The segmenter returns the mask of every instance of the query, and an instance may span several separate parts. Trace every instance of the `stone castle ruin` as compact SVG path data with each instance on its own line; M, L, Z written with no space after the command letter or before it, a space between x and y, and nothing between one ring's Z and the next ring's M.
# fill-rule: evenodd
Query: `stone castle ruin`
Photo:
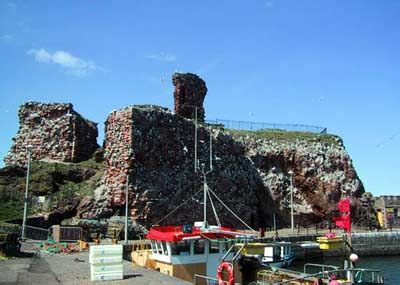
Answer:
M64 162L79 162L89 159L96 149L99 147L96 140L98 135L97 124L84 118L79 114L73 110L73 104L64 104L58 103L46 104L35 102L27 102L21 106L18 113L19 119L19 129L17 134L13 139L14 142L4 161L6 165L14 165L25 166L27 162L28 150L28 146L32 146L32 160L52 160Z
M128 201L131 218L144 225L153 225L202 187L201 173L195 173L194 168L195 153L194 149L195 111L199 122L204 122L205 112L203 105L207 90L206 84L199 76L189 73L175 73L172 78L174 89L174 113L163 107L148 105L129 106L110 113L105 123L104 156L104 167L99 168L98 180L91 195L84 198L77 210L86 218L106 218L118 213L125 213L125 189L129 187ZM353 205L359 209L359 198L365 190L343 145L337 137L330 135L316 135L309 138L290 139L260 138L249 134L236 136L221 128L209 128L202 125L198 126L197 159L206 165L209 161L209 141L212 141L214 159L213 172L207 177L209 185L230 208L249 224L263 227L272 225L273 213L277 213L277 219L287 224L289 187L292 182L295 187L293 193L297 213L302 213L307 221L313 218L320 219L330 212L342 193L349 193L353 198ZM89 159L97 149L97 125L83 117L73 110L72 104L46 104L31 102L22 105L19 110L19 130L9 153L5 158L6 165L25 166L27 161L27 146L32 145L32 159L68 162L79 162ZM171 225L202 219L201 197L196 197L168 221ZM231 226L236 222L221 206L215 205L224 225ZM371 210L365 209L356 216L369 218ZM82 199L78 192L75 198Z
M186 118L193 119L195 118L195 111L197 107L197 117L199 122L203 122L205 117L205 112L203 104L207 91L206 83L198 75L190 73L174 73L172 78L172 82L175 87L174 96L174 112Z

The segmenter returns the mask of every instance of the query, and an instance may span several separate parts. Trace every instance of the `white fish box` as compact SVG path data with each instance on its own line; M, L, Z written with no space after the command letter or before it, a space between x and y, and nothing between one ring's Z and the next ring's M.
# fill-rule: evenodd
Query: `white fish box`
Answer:
M89 263L92 264L109 264L122 263L122 255L118 256L110 256L94 257L94 258L89 256Z
M121 272L103 273L95 273L91 272L91 281L111 280L119 280L123 279L123 273Z
M91 267L91 272L94 273L104 273L121 272L122 274L123 270L123 264L121 263L117 263L119 264L92 264Z
M123 279L123 268L122 257L123 249L122 245L101 245L90 247L89 261L91 265L91 281L106 280L118 280Z
M123 246L121 245L99 245L95 246L91 246L89 255L93 257L101 257L107 255L122 255L123 251Z

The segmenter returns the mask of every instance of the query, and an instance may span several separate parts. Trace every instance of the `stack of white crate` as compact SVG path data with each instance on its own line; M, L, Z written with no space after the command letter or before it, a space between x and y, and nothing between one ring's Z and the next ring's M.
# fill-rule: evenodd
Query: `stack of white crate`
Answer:
M91 266L91 281L104 280L114 280L123 279L123 268L122 257L123 249L122 245L100 245L96 246L91 246L90 249L89 261Z

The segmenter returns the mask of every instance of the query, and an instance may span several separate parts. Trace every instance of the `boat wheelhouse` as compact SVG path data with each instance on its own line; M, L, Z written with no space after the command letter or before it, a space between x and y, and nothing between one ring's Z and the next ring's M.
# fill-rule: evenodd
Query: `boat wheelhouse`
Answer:
M151 267L162 272L192 282L195 274L207 276L215 278L217 273L216 269L222 260L231 261L234 256L234 251L230 250L235 241L254 237L254 234L248 234L228 228L215 226L204 227L204 222L197 222L193 225L173 226L160 226L151 228L146 238L150 240L152 251L149 257L151 261Z

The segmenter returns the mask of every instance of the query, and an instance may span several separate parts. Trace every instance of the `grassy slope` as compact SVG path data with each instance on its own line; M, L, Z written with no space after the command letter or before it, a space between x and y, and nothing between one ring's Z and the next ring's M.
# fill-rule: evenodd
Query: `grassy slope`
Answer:
M30 194L47 196L51 195L54 203L75 197L91 196L102 176L104 168L104 163L95 162L94 158L86 161L78 163L59 163L36 161L32 163L30 179ZM23 193L19 193L19 199L11 198L7 198L7 200L0 201L0 221L9 219L22 217L23 204L22 197ZM83 169L95 170L97 173L88 179L79 182L68 179L68 172L72 170L85 170ZM22 192L25 187L25 177L14 177L14 184L12 188ZM30 207L30 214L37 212L35 208ZM12 198L17 195L11 195Z
M234 137L245 136L249 136L253 138L274 140L281 141L293 141L297 140L314 141L319 141L330 144L339 144L342 140L337 136L329 134L319 134L308 132L289 131L271 130L258 130L254 131L246 130L239 130L227 129L226 131L230 133Z

